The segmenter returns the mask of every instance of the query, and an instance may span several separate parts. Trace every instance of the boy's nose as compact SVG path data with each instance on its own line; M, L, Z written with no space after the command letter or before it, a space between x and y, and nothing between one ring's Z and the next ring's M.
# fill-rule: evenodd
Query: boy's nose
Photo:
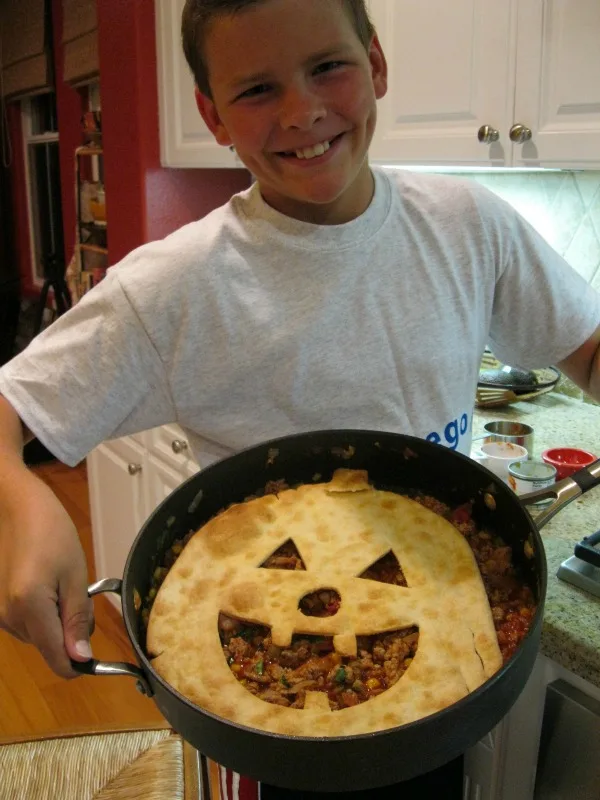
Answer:
M286 93L281 104L279 118L281 126L285 129L295 128L302 130L308 130L318 121L324 118L326 114L324 103L319 96L305 89L295 89Z

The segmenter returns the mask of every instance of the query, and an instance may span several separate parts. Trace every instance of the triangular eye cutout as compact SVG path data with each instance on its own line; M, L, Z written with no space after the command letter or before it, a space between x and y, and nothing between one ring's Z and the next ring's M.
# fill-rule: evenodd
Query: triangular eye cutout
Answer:
M379 582L401 586L408 587L406 579L401 566L394 552L390 551L375 562L362 573L358 577Z
M293 540L290 539L285 542L260 565L261 568L291 570L306 570L303 560Z

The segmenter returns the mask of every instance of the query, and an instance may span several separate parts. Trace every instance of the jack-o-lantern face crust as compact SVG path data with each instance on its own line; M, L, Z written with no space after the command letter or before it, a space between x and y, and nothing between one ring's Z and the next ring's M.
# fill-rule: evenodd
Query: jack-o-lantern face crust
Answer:
M337 470L330 483L306 485L232 506L208 522L191 538L161 587L151 610L146 643L156 671L179 692L200 707L240 724L278 734L322 737L367 733L405 724L445 708L477 688L501 666L502 661L488 600L478 568L468 543L450 522L407 497L371 488L365 471ZM223 655L217 624L219 612L270 627L274 645L286 647L295 633L333 636L335 648L342 656L356 654L356 637L413 626L419 629L419 648L407 672L386 692L359 705L331 712L325 693L307 691L304 710L268 704L249 692L232 674ZM392 549L406 575L407 589L356 577ZM334 617L306 617L298 607L301 597L325 587L337 590L343 601ZM291 538L301 552L306 571L260 569L266 558Z

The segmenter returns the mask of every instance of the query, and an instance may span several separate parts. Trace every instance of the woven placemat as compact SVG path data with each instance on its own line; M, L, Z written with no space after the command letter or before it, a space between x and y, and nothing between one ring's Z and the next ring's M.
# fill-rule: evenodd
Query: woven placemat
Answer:
M181 738L168 729L158 729L54 738L0 745L0 800L187 800L185 789L184 747Z

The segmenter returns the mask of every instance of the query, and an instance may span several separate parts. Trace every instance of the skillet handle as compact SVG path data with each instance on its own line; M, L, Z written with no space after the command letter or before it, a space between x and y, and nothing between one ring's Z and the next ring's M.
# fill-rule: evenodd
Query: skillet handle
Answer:
M92 659L85 662L78 662L70 659L73 670L82 675L96 675L107 676L122 675L134 677L137 681L136 688L147 697L152 697L154 693L149 684L143 671L135 665L125 662L108 662ZM103 579L88 586L88 596L92 597L97 594L111 592L121 595L122 583L121 579Z
M582 493L586 493L590 489L600 484L600 459L599 459L588 467L580 470L575 473L570 477L581 487Z
M539 530L559 511L572 501L596 486L600 485L600 459L587 467L582 469L547 488L522 495L518 499L524 507L545 500L553 501L543 509L534 519L535 524Z

